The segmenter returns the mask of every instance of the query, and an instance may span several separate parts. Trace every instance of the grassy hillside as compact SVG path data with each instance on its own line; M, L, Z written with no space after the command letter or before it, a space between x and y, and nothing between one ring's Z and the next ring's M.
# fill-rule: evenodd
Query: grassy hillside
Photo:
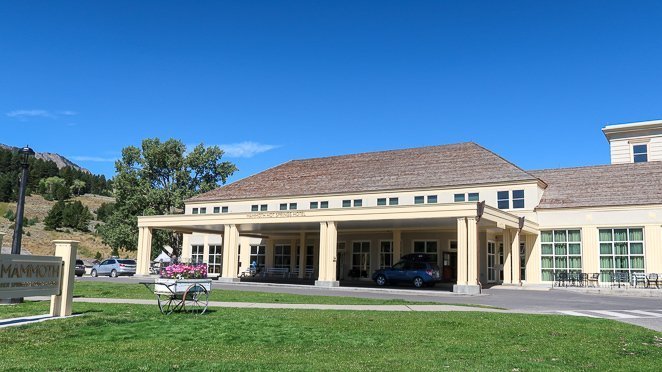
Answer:
M26 197L25 217L29 219L38 218L39 222L32 226L25 227L21 246L36 255L51 255L55 252L52 240L67 239L80 241L78 251L78 258L93 258L98 251L104 258L110 256L111 248L101 242L101 238L93 233L94 227L98 222L93 220L90 224L90 232L86 233L68 230L60 231L46 231L43 221L55 202L46 200L38 194ZM3 217L7 209L16 210L16 203L0 203L0 231L6 234L2 245L6 247L11 246L13 230L9 228L13 223ZM78 200L89 208L95 218L98 207L105 202L113 202L114 198L110 197L87 194L70 200ZM135 257L135 252L120 252L121 256Z

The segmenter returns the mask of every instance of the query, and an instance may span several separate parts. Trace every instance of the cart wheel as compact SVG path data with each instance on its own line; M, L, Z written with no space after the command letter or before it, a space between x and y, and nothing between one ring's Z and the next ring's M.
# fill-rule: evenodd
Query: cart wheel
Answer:
M160 310L162 314L167 315L171 314L174 310L176 306L174 302L174 297L170 295L166 295L158 294L157 297L158 305Z
M184 302L183 307L184 311L199 315L204 313L206 311L208 304L208 300L209 294L205 287L199 284L193 284L187 288L182 300Z

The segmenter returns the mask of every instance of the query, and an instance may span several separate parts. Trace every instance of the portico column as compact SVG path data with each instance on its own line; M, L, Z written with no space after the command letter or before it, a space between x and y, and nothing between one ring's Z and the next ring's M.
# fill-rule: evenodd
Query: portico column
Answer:
M476 218L470 217L467 220L467 285L478 285L479 280L478 269L478 236Z
M319 273L318 279L315 283L316 286L333 287L339 286L339 282L336 280L337 242L337 228L335 222L321 222L320 225Z
M478 284L478 263L477 259L478 251L478 243L476 218L472 217L468 218L462 217L457 219L457 240L458 244L457 253L457 282L453 287L453 292L472 294L476 294L480 293L480 287Z
M520 285L520 275L521 273L520 268L521 264L520 257L520 233L519 229L513 229L511 233L512 237L511 255L512 257L512 280L513 284Z
M392 264L393 264L397 263L400 259L402 255L401 252L401 237L402 233L401 230L394 230L393 233L393 260Z
M467 258L467 229L466 218L458 218L457 221L457 285L467 285L467 277L468 279L467 266L468 263Z
M151 228L145 227L140 227L138 236L137 259L136 276L149 276L149 266L151 259L152 232Z
M306 256L307 252L306 239L306 233L301 231L299 241L300 246L299 265L299 269L298 278L301 279L305 278L306 264Z
M503 266L504 276L503 284L512 284L512 253L511 255L512 247L512 238L511 229L503 229L503 245L504 253L503 251L504 258L504 262Z
M229 224L224 226L223 243L223 253L222 276L217 280L224 282L239 282L240 280L237 276L238 253L239 239L239 232L235 224Z

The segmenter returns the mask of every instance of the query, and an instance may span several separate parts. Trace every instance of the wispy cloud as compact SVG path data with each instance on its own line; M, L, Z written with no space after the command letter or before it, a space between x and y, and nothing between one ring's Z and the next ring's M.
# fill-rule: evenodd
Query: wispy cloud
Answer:
M248 141L238 143L230 144L224 144L218 145L225 153L229 157L238 157L249 158L261 153L269 151L278 147L277 145L261 144L256 142Z
M118 159L116 158L97 157L93 156L68 156L69 159L77 161L98 162L114 162Z
M22 121L26 121L30 119L43 118L52 119L56 119L60 116L74 116L78 114L76 111L66 110L57 111L53 112L47 110L39 109L32 109L28 110L16 110L5 113L7 117L14 118Z

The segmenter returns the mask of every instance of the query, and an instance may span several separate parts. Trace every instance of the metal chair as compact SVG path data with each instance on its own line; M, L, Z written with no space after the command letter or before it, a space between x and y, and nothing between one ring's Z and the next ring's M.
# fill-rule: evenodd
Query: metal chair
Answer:
M647 278L647 287L650 288L651 284L654 283L655 283L655 287L659 289L659 277L657 273L650 273Z
M587 275L587 282L586 280L587 286L591 286L594 287L599 286L599 279L600 273L594 273L589 276L589 274L585 274Z

